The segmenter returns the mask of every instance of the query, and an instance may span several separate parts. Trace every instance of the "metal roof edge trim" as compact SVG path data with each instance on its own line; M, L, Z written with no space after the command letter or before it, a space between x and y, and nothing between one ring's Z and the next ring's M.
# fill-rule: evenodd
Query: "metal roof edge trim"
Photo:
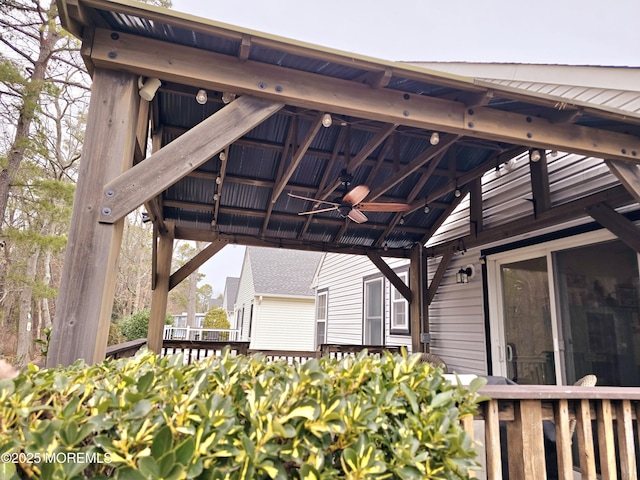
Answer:
M399 61L390 61L346 51L322 46L221 22L174 10L141 3L135 0L57 0L62 23L65 29L73 23L68 14L67 4L77 5L81 4L92 8L132 15L145 15L149 18L165 22L173 21L183 27L211 34L211 28L216 29L221 34L229 38L239 38L243 35L248 35L257 40L263 40L272 45L299 49L311 53L334 57L339 63L350 64L357 62L370 65L371 68L382 72L387 67L406 74L432 77L437 82L457 83L462 88L476 90L472 77L451 74L414 65ZM78 32L69 31L78 37Z

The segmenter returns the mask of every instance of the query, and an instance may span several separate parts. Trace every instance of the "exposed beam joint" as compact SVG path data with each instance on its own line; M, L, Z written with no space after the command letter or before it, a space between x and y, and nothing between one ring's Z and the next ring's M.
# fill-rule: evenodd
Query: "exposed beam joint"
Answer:
M367 255L369 259L380 271L410 304L412 301L412 294L411 290L397 274L389 266L378 252L369 252Z
M153 154L149 158L123 173L106 185L103 191L103 202L101 206L100 221L104 223L113 223L128 214L143 203L156 196L218 153L228 145L282 108L282 104L245 96L239 98L197 125L183 135ZM211 132L217 132L215 136L211 137Z
M640 204L640 166L621 161L611 160L606 160L606 163L612 173L618 178L621 183L634 198Z
M379 121L522 145L535 146L593 156L639 162L631 153L640 151L640 140L637 136L567 123L553 123L547 119L486 107L467 107L462 103L385 88L373 89L366 84L249 60L241 63L235 57L121 32L116 37L107 29L96 29L91 52L91 60L95 66L128 71L182 84L261 97L295 106Z

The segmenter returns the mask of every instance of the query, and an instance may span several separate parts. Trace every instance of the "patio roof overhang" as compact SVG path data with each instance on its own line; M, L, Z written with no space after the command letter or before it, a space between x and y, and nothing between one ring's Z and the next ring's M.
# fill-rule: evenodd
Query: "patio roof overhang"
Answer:
M129 96L113 120L134 125L133 162L113 174L97 174L93 188L85 189L95 197L75 200L93 205L92 218L82 230L115 225L127 214L144 204L159 234L170 229L175 238L213 242L192 268L230 243L364 254L378 262L379 256L415 257L414 247L424 245L467 193L471 193L471 224L467 245L485 242L565 221L603 203L612 208L640 199L640 181L637 173L640 160L640 116L546 95L526 93L401 63L390 62L322 48L126 0L57 0L63 26L82 40L82 53L94 80L94 94L108 102L107 82L97 81L108 71L136 82L156 78L162 83L150 103L112 89L111 95ZM535 209L520 224L483 229L480 178L484 173L531 149L539 149L543 161L531 163ZM559 150L607 159L622 185L564 205L550 205L545 151ZM369 221L357 224L334 210L310 215L298 215L322 205L321 201L339 202L343 195L342 174L349 175L349 188L363 184L371 189L365 201L408 203L407 212L366 212ZM450 258L453 245L443 245L430 252ZM616 224L625 223L614 213L596 211ZM194 98L200 89L207 91L207 101L200 105ZM172 285L188 275L188 269L174 273ZM145 154L149 128L154 153ZM331 115L331 125L323 126L324 114ZM291 197L288 193L311 198L318 202ZM85 163L101 161L83 154ZM431 140L434 132L439 134L438 144Z

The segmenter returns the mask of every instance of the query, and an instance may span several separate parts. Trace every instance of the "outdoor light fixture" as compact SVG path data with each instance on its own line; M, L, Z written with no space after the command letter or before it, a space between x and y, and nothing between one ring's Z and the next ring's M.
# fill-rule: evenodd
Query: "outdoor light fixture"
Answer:
M399 221L400 226L401 225L405 225L403 224L405 223L404 216L402 216Z
M161 85L161 81L157 78L150 78L145 82L142 81L142 77L140 77L138 81L139 90L139 94L141 98L147 101L152 101L157 91Z
M533 162L537 162L541 159L541 155L540 151L536 149L532 149L529 153L530 160Z
M196 101L201 105L202 105L206 104L208 100L208 96L206 90L202 89L200 89L197 93L195 97Z
M551 150L549 154L551 157L555 158L558 154L559 153L555 150Z
M473 265L468 265L464 268L461 268L456 274L456 283L460 284L464 284L468 283L470 278L472 278L475 272Z
M322 118L322 125L326 128L330 127L332 124L332 118L330 114L329 113L325 113Z
M219 198L219 194L217 193L216 192L213 196L213 201L216 202L217 202Z
M459 198L461 195L461 190L456 185L456 188L454 192L454 196L457 198Z
M215 183L218 185L220 185L222 181L222 180L220 176L217 176L215 180Z
M499 165L496 165L495 170L495 174L496 178L500 178L502 174L501 170Z
M430 212L430 207L427 205L425 205L424 208L424 213L427 214Z
M437 145L440 141L439 133L437 132L433 132L430 137L430 141L431 145Z
M219 157L220 161L224 162L225 160L226 162L226 154L223 150L221 153L220 151Z
M236 94L228 92L224 92L221 97L222 101L224 104L228 104L236 98Z

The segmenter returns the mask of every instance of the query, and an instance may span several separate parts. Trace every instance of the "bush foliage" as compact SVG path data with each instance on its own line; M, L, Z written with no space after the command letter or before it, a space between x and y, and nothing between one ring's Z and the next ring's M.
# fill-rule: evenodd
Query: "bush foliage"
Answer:
M150 309L145 309L122 319L118 323L120 333L126 342L147 337L150 317ZM169 325L173 323L173 317L168 313L165 319L165 324Z
M339 361L326 358L290 365L283 362L268 362L262 357L232 357L227 349L221 356L185 367L181 356L158 357L144 350L133 359L121 359L87 367L79 363L67 368L39 370L33 365L14 379L0 381L0 453L50 454L70 452L101 455L110 462L46 462L0 463L0 478L62 478L179 479L183 478L232 479L440 479L467 478L467 469L476 465L471 440L461 427L459 418L476 412L478 381L468 388L449 384L435 367L418 361L420 356L360 356Z

